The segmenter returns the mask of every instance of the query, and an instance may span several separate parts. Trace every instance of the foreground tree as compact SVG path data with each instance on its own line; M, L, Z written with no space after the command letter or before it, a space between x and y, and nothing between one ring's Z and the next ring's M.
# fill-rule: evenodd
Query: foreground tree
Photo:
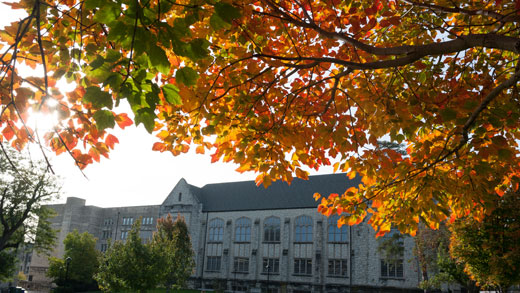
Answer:
M456 261L449 255L449 246L451 234L445 224L441 224L438 230L433 230L420 224L416 237L414 238L415 242L414 253L417 257L423 278L419 286L428 292L432 289L440 289L443 284L447 284L458 283L461 287L466 288L467 292L474 293L481 292L474 282L464 271L464 264Z
M495 289L501 292L505 292L513 285L520 283L520 243L520 224L518 220L520 216L520 193L508 193L500 200L497 208L481 222L471 218L458 220L449 227L452 232L450 250L453 257L460 263L464 265L464 270L474 278L481 287Z
M96 281L92 278L98 269L100 256L99 252L95 249L96 239L90 234L86 232L80 234L76 229L66 236L63 242L65 251L63 258L49 257L49 268L46 275L51 278L56 285L64 292L77 292L97 290L98 288Z
M334 163L335 170L362 175L364 185L322 199L320 211L327 215L339 213L348 224L360 223L369 212L371 225L383 235L394 223L400 231L414 234L420 220L435 229L443 220L470 216L480 219L494 207L499 197L519 183L518 145L520 117L517 83L520 77L517 59L520 49L518 1L434 1L392 0L360 1L226 0L218 1L184 0L175 1L23 0L10 6L27 9L29 16L1 32L0 39L7 44L2 55L0 85L2 139L20 147L39 136L23 122L31 109L46 112L57 111L61 123L44 137L56 153L69 152L81 168L107 154L118 140L108 132L116 123L123 128L133 121L113 107L123 101L130 105L137 124L141 123L160 140L152 149L180 154L196 144L199 154L212 149L213 159L240 164L239 171L259 171L257 181L267 186L275 179L307 178L305 167L317 169ZM43 64L44 78L24 78L16 73L16 60L34 68ZM388 137L394 142L407 144L407 157L391 149L377 148L377 140ZM76 89L64 95L54 86L61 77L76 83Z
M16 249L26 242L32 242L35 250L44 253L49 252L53 245L55 238L55 233L48 220L53 214L51 210L43 206L46 202L58 198L60 189L55 176L47 172L45 163L31 160L27 154L19 152L7 147L1 147L0 152L0 268L0 278L12 276L12 269L16 260Z
M144 292L149 289L153 289L159 284L165 268L162 259L154 251L149 243L144 245L139 235L141 224L140 219L133 224L131 231L128 233L128 239L124 242L118 241L114 242L105 253L100 265L99 272L94 276L103 291L110 292L125 290L130 290L136 292Z
M188 228L184 219L179 215L175 221L169 213L166 218L159 219L157 223L157 230L154 234L152 243L151 244L155 252L161 260L163 269L162 283L168 290L172 288L178 290L186 287L186 281L194 270L194 253L192 249Z

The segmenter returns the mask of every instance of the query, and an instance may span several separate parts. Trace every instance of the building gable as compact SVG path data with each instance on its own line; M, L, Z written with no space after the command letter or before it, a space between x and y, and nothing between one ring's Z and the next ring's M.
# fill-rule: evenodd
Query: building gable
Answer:
M178 207L193 206L200 204L197 194L198 188L187 183L183 177L175 186L168 195L164 201L161 206L163 207L170 208Z

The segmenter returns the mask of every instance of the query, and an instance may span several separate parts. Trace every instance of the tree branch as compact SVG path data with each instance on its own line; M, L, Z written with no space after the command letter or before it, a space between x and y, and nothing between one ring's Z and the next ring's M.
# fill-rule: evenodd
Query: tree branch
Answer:
M472 113L466 122L463 127L462 133L464 140L465 144L468 140L468 131L473 125L480 113L485 109L486 109L490 102L494 100L503 90L513 86L520 80L520 69L508 79L500 84L491 91L484 99L480 104Z
M433 4L421 3L413 1L405 0L401 0L404 2L414 6L436 10L441 12L452 13L457 13L464 14L472 16L487 16L493 18L499 22L503 23L512 22L520 22L520 15L513 14L503 15L494 11L481 9L482 10L472 10L455 7L447 7Z

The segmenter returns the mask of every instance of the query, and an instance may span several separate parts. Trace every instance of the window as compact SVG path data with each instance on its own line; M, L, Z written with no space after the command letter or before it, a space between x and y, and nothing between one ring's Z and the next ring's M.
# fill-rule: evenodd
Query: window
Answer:
M235 224L235 241L238 242L250 242L251 240L251 220L247 218L243 217L237 220Z
M111 226L113 222L112 219L108 218L110 219L105 219L104 222L104 226Z
M249 270L249 258L235 257L234 260L234 272L243 273L247 273Z
M182 199L182 193L179 193L178 198L179 203Z
M102 234L102 239L106 239L111 238L112 234L112 231L106 230L107 231L103 231Z
M333 215L328 218L328 242L339 242L343 243L348 241L347 227L348 226L344 225L340 228L338 228L337 223L339 216L337 215Z
M389 261L387 260L381 259L381 277L392 278L403 278L403 268L403 261L402 259L398 260L393 260Z
M33 281L33 275L29 275L28 277L28 281L31 282Z
M133 218L131 217L124 217L123 220L123 225L132 225L133 223Z
M403 269L404 247L404 242L403 235L396 229L392 228L385 236L381 238L379 245L379 249L382 253L381 266L381 277L390 278L403 278Z
M262 272L265 273L271 273L278 274L279 272L279 259L277 258L264 258L263 261L263 268Z
M144 217L142 223L143 221L143 225L149 225L153 224L153 217Z
M347 266L347 262L348 263L346 259L332 259L328 261L328 276L344 277L348 276Z
M124 231L122 232L121 233L121 240L123 240L127 239L128 235L128 231Z
M295 259L294 262L294 274L299 275L312 275L312 260L310 259Z
M276 217L268 217L264 222L264 242L280 242L280 219Z
M108 244L101 244L101 252L106 252L108 248Z
M219 256L208 256L207 259L207 263L206 270L209 271L219 271L221 267L221 257Z
M210 221L209 226L209 237L208 241L211 242L222 242L223 238L224 221L221 219L214 219Z
M296 218L295 223L295 242L312 242L313 225L312 218L308 216L301 216Z

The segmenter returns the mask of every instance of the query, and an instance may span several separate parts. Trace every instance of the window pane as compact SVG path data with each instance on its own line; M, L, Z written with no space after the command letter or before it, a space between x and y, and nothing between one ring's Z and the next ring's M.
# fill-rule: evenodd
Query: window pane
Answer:
M264 241L269 242L279 242L280 240L280 219L276 217L268 217L264 222Z
M387 269L387 265L385 261L383 260L381 260L381 276L383 277L387 277L388 275Z
M209 232L208 241L219 242L221 242L223 238L223 231L224 221L221 219L214 219L210 221L209 226Z

